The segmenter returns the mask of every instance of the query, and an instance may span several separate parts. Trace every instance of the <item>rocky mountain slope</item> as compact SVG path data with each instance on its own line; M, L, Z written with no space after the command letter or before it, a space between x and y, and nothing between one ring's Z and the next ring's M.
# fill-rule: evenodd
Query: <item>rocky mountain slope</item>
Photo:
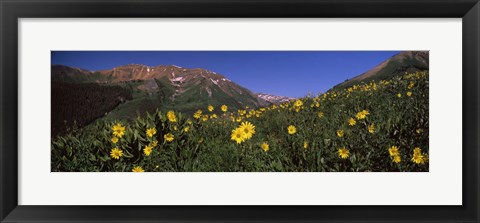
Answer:
M405 51L395 55L376 66L368 71L339 84L334 87L349 87L355 84L363 82L368 82L372 80L380 80L389 78L396 75L407 73L413 73L417 71L422 71L429 70L429 51Z

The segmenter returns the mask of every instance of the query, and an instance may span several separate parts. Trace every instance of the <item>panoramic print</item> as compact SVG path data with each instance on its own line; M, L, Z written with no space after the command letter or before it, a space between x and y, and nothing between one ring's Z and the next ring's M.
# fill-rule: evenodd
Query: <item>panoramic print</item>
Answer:
M429 51L51 51L51 172L429 172Z

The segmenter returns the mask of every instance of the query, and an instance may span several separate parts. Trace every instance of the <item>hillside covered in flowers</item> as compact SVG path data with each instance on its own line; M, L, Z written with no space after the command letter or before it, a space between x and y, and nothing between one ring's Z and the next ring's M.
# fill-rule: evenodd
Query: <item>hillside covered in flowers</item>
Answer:
M51 171L104 172L304 172L372 172L429 171L429 102L429 83L428 72L417 72L392 77L391 79L358 84L344 88L335 88L324 94L293 100L277 105L257 108L231 109L227 105L202 107L193 114L188 116L174 110L160 111L140 117L133 121L122 120L110 121L100 121L83 129L71 128L67 134L52 139L51 150Z

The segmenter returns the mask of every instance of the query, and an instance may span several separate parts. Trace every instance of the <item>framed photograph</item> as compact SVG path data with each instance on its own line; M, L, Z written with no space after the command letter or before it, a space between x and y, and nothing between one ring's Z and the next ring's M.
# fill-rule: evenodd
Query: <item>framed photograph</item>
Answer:
M1 157L0 222L196 222L277 222L282 221L307 222L479 222L479 155L478 148L479 26L480 6L477 0L353 1L182 1L99 1L81 0L49 1L0 1L1 21L1 84L0 143Z

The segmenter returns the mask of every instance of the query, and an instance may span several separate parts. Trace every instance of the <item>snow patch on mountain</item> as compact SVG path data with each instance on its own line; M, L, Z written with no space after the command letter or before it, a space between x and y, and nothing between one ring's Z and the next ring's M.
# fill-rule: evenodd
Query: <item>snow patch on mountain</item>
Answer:
M185 79L185 77L178 77L170 79L172 82L183 82Z
M274 104L278 104L289 101L296 99L294 98L284 96L280 96L263 93L257 93L256 96L264 100Z
M210 79L214 84L218 86L218 81L214 80L211 78Z
M210 88L207 87L205 88L209 97L211 97L212 96L212 92Z

